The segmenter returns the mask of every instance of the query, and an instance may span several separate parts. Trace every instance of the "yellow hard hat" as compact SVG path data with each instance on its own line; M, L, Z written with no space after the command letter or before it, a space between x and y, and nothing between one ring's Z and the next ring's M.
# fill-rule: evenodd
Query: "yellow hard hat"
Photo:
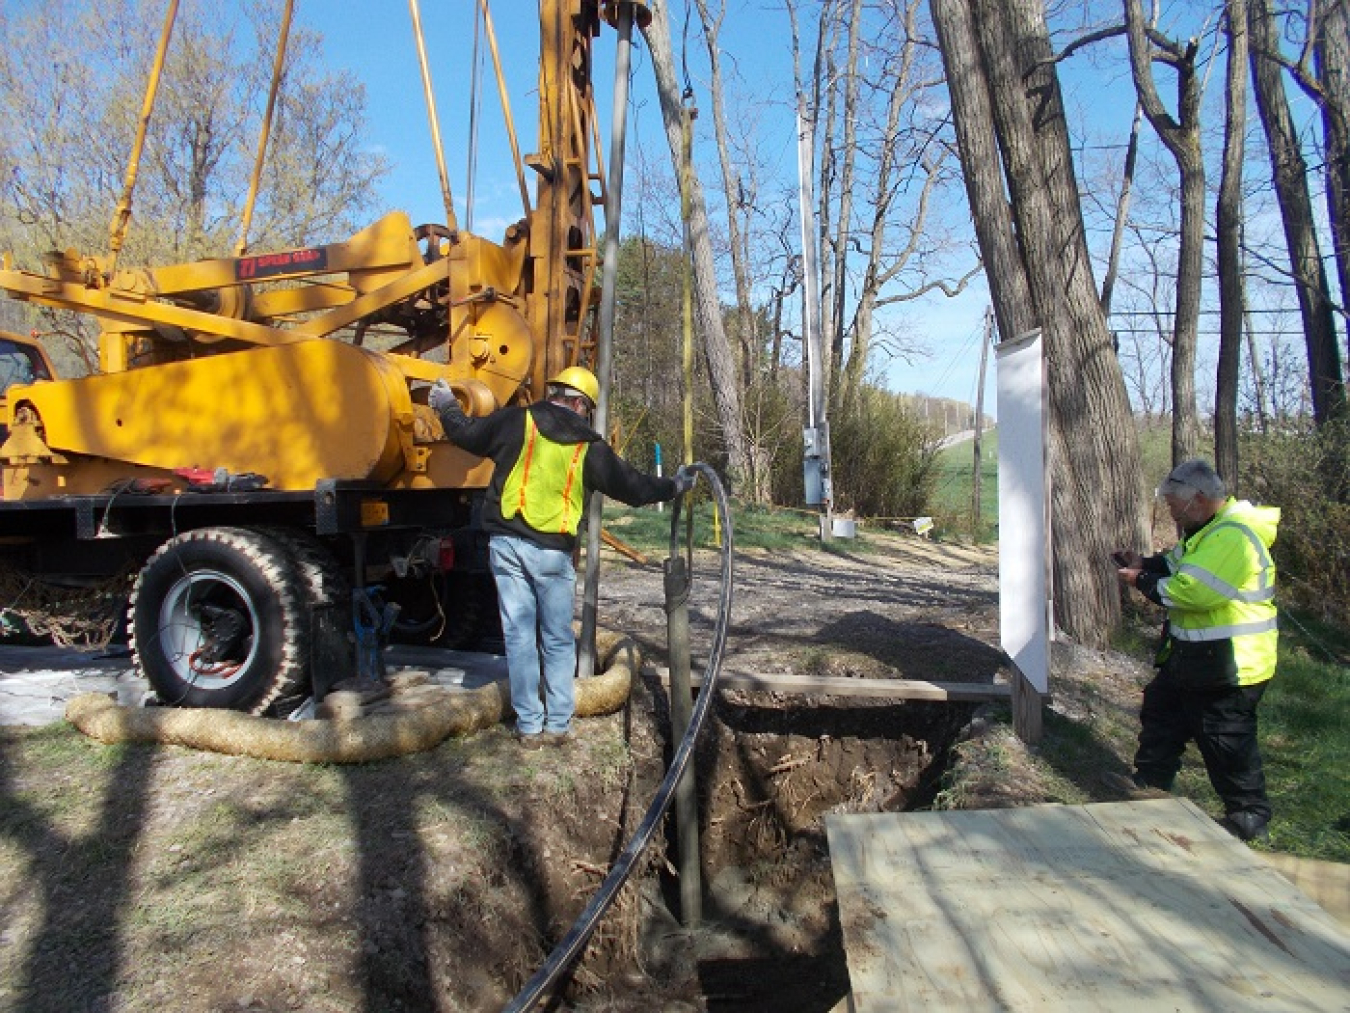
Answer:
M550 386L565 387L580 393L588 399L593 407L598 404L599 388L596 376L589 370L580 366L572 366L566 368L547 381Z

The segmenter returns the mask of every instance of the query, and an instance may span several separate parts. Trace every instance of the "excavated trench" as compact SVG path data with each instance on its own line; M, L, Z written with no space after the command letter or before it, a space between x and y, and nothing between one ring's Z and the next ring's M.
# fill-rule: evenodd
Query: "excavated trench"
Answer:
M726 1010L818 1011L831 1008L847 993L848 979L824 823L830 814L909 811L929 806L976 704L936 703L722 689L696 756L703 896L702 923L694 933L682 927L673 830L647 884L642 930L642 969L663 1001L651 1008ZM989 558L925 545L899 544L895 555L738 554L734 604L725 671L985 683L996 679L1005 660L997 648L996 577ZM635 755L648 724L655 756L669 758L667 696L660 679L666 644L663 612L650 574L631 567L606 571L607 618L638 640L648 664L633 701ZM696 671L700 641L715 617L703 606L713 591L695 588L690 612Z
M930 805L954 745L977 705L866 701L835 698L810 702L777 698L775 694L730 692L719 701L698 755L701 860L704 883L702 923L698 932L683 932L673 830L658 870L642 934L646 970L667 989L708 1010L818 1011L831 1008L847 992L848 980L824 823L830 814L905 811ZM653 707L658 725L664 725L663 705Z

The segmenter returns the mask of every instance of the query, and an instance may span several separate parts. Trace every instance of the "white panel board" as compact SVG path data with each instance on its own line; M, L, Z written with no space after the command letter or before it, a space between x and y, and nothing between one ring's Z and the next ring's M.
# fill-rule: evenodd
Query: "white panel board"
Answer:
M1031 686L1041 693L1048 693L1050 589L1048 558L1048 519L1049 489L1046 462L1046 433L1045 374L1041 333L1038 329L1023 337L996 346L999 447L999 561L1001 646Z

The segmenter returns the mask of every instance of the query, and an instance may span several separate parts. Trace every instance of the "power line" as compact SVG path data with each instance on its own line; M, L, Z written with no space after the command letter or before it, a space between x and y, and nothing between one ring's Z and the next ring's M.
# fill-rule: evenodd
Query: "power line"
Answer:
M1254 336L1295 336L1300 333L1300 329L1295 327L1290 329L1280 330L1243 330L1243 334L1250 334ZM1170 330L1162 330L1143 328L1110 328L1114 334L1136 334L1157 335L1161 333L1170 333ZM1217 337L1221 335L1220 331L1196 331L1198 337Z
M1112 309L1110 316L1170 316L1173 310L1116 310ZM1299 312L1297 306L1285 309L1273 308L1259 308L1244 310L1249 314L1294 314ZM1217 315L1222 311L1218 309L1207 309L1203 308L1197 311L1204 315Z
M948 363L935 385L935 389L940 389L952 373L959 361L966 357L976 340L983 337L983 323L976 334L971 334Z

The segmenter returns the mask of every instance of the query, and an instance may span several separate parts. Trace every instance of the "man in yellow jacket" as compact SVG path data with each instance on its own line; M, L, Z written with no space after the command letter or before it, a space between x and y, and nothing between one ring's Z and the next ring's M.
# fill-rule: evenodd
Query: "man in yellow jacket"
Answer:
M1156 663L1159 672L1144 690L1133 784L1170 791L1187 743L1194 739L1201 753L1211 782L1227 811L1220 824L1242 840L1265 839L1271 814L1257 739L1257 705L1275 671L1278 632L1274 592L1276 571L1270 552L1281 516L1278 508L1257 506L1227 496L1224 483L1207 462L1196 459L1177 465L1158 490L1183 536L1170 552L1145 558L1134 552L1119 553L1119 578L1167 610L1167 622Z
M439 415L448 440L495 463L483 510L483 525L490 535L489 558L498 593L517 737L524 748L563 744L570 738L575 706L576 645L573 630L575 575L572 558L588 492L594 490L633 506L668 500L686 492L694 485L694 472L682 466L672 478L648 475L627 464L590 426L589 417L598 399L598 378L582 366L567 367L549 380L547 398L527 407L506 407L482 418L467 418L447 383L438 380L429 393L428 404Z

